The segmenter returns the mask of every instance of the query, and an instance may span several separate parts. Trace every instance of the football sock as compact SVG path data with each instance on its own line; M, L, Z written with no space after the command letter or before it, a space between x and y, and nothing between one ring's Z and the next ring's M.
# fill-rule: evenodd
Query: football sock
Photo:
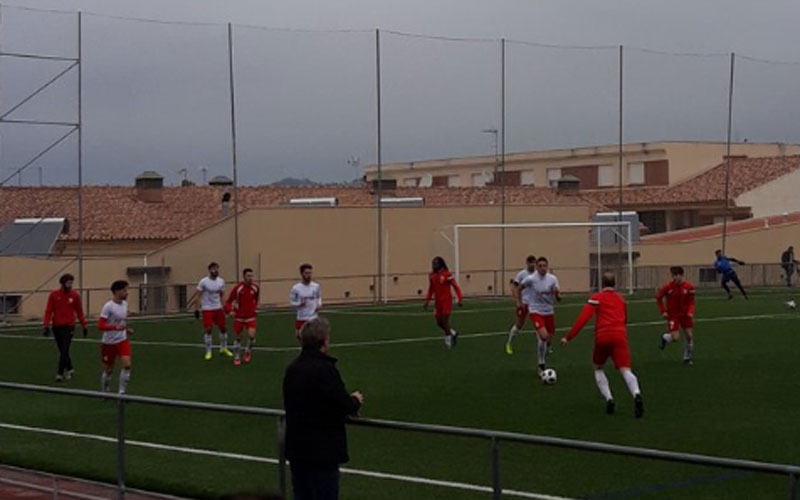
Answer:
M664 342L669 343L673 342L673 338L671 334L672 333L664 333L662 336Z
M131 370L123 368L120 372L119 385L119 394L125 394L127 390L127 386L131 376Z
M546 364L546 359L548 351L548 347L547 342L542 340L541 338L537 336L538 356L538 362L541 366Z
M451 328L449 334L453 336L456 336L457 334L458 333L454 330L456 329Z
M212 342L213 338L211 334L205 334L204 339L205 343L206 351L211 351L212 347Z
M684 359L691 359L693 354L693 341L686 341L684 348Z
M220 336L220 349L227 349L227 333L221 331Z
M236 357L239 357L240 353L240 339L238 338L237 337L234 341L234 353Z
M101 387L103 392L107 392L109 391L110 379L110 374L109 374L104 371L102 372L101 381Z
M637 377L633 373L630 369L625 369L620 371L630 391L633 396L640 394L640 390Z
M519 330L515 323L510 330L507 342L510 343L513 341L514 337L518 334Z
M610 389L609 382L603 370L601 369L594 371L595 380L598 388L601 394L606 401L612 400L613 398L612 394Z
M723 283L722 286L728 295L731 295L731 291L727 283Z

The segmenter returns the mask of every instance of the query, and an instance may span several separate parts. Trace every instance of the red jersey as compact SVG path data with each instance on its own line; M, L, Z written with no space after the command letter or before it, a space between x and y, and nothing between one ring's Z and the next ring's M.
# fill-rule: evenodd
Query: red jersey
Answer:
M675 316L694 315L695 305L695 288L691 283L684 281L677 285L674 281L670 281L661 288L657 293L655 297L661 314L666 313L671 316ZM666 308L663 300L666 296Z
M240 319L251 319L256 317L259 301L260 288L254 283L248 286L245 282L240 282L232 289L225 304L225 312L234 311L235 318Z
M87 324L82 307L80 295L74 289L67 292L60 288L51 292L48 298L43 320L45 327L54 326L75 326L76 317L83 327L86 328Z
M596 341L610 339L627 339L627 305L623 297L613 289L606 288L590 297L578 318L566 337L569 341L577 336L585 325L592 317L596 315L595 328Z
M449 271L445 269L439 272L431 272L429 276L429 286L425 301L426 304L430 302L431 298L435 296L435 301L437 304L452 303L451 287L455 290L459 304L463 298L461 290Z

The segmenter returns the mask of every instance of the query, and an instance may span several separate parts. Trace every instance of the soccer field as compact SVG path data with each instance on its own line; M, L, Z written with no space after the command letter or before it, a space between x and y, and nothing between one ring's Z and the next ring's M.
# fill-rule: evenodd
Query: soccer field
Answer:
M566 348L555 345L548 364L558 371L558 384L545 387L536 376L535 341L528 323L511 357L502 349L514 309L507 301L468 301L454 312L453 325L461 334L457 348L447 351L430 313L423 313L419 304L329 309L326 314L333 326L333 352L348 388L365 393L364 417L486 428L790 464L800 461L800 314L783 304L792 296L786 290L756 290L749 302L738 296L730 303L716 290L698 295L694 367L681 364L682 346L674 344L659 352L657 336L665 330L650 293L629 298L629 331L634 371L638 374L645 401L645 418L634 420L632 398L611 365L606 367L617 404L617 415L607 416L594 383L590 362L591 326ZM126 411L128 485L190 497L214 498L237 491L277 491L276 466L265 459L275 458L275 420L136 405ZM502 487L520 492L507 498L722 498L741 499L784 498L789 491L787 478L533 446L501 445ZM258 348L251 365L236 368L228 358L203 359L201 325L192 318L130 321L135 330L130 394L280 408L283 369L297 353L291 312L268 312L259 318ZM487 441L353 427L349 428L351 461L342 477L343 499L487 499L491 494L465 490L464 485L491 485L489 445ZM117 454L114 443L42 432L48 428L95 436L115 437L116 406L112 403L43 394L0 391L0 462L114 482ZM0 332L0 380L53 385L56 350L52 340L43 338L38 327ZM72 349L77 375L63 386L97 390L100 372L98 335L94 328L88 340L78 337ZM572 294L556 308L560 338L579 312L587 295ZM457 482L456 488L415 483L416 477ZM146 442L191 449L183 452L147 447ZM391 479L364 476L364 471L395 474ZM224 452L238 456L211 456L199 450Z

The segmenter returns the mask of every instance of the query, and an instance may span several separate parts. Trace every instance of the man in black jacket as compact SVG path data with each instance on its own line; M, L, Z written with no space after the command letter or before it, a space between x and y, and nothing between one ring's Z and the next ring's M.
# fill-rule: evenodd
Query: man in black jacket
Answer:
M793 246L789 246L787 250L782 253L781 260L781 264L784 271L784 274L787 286L791 287L791 280L794 273L795 273L796 267L799 263L795 258Z
M295 500L339 500L339 465L349 460L345 424L346 417L357 413L364 400L363 395L359 392L348 393L336 367L336 359L328 356L330 341L330 325L326 320L319 318L306 323L300 334L302 352L287 368L283 382L283 395L286 414L286 456L290 463L292 475L292 486Z

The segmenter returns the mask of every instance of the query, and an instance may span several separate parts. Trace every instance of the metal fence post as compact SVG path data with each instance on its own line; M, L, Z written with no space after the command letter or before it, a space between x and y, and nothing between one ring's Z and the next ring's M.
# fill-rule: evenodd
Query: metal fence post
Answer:
M285 443L286 428L284 415L277 418L277 431L278 465L278 479L279 491L281 498L287 499L286 468Z
M125 402L122 398L118 399L117 432L117 444L118 448L117 453L117 476L118 500L124 500L125 494L125 454L124 415L124 408Z
M789 496L790 500L798 500L798 476L794 474L790 474L790 494Z
M498 438L492 436L491 440L492 472L492 480L493 500L500 500L502 495L501 481L500 476L500 462L499 458L500 448L499 450L500 443Z

